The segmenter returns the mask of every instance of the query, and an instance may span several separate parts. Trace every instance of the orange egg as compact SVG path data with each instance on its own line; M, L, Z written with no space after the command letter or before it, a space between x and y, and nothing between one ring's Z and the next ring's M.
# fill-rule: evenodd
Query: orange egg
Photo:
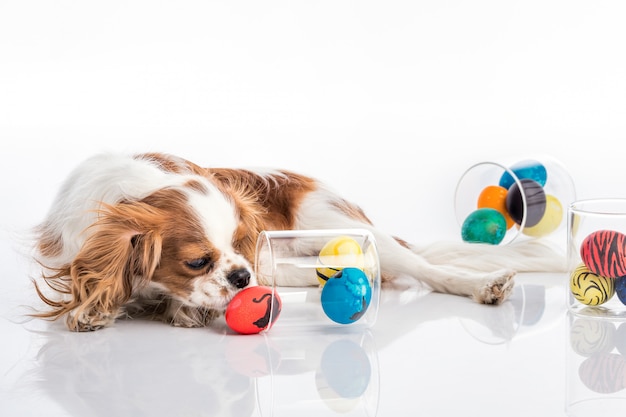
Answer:
M491 208L500 212L505 218L507 230L511 228L515 222L511 217L506 208L506 198L508 190L502 186L491 185L483 189L479 195L477 203L477 208Z

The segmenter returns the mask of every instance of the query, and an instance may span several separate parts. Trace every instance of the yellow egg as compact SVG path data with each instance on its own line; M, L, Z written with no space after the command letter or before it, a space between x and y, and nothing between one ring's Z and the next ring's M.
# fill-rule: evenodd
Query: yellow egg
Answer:
M338 236L325 244L319 253L318 264L324 267L317 267L316 269L318 279L321 285L324 285L328 279L344 268L349 267L363 268L363 253L360 245L356 240L348 236Z
M559 200L554 195L546 195L546 207L544 215L537 224L531 227L526 227L522 230L523 234L533 237L538 237L545 236L557 230L563 218L563 207Z
M595 306L602 304L609 300L615 293L614 279L605 277L595 274L588 269L582 262L571 274L570 279L570 289L574 297L583 304Z

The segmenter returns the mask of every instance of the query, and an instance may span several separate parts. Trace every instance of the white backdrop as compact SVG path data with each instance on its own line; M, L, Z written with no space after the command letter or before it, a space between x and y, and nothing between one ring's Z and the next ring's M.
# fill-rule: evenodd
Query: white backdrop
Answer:
M42 219L63 177L82 159L101 150L172 152L209 166L279 166L318 176L361 205L377 224L402 238L418 242L458 236L452 202L456 180L473 162L547 153L559 159L569 169L581 198L604 196L626 197L623 176L623 142L626 135L626 4L622 0L436 1L150 1L4 1L0 2L0 192L3 202L0 213L3 232L30 227Z
M15 253L15 233L26 230L42 220L63 178L83 159L100 150L171 152L208 166L283 167L318 176L364 208L374 222L388 231L416 243L460 237L453 209L454 188L463 171L476 162L547 154L559 159L572 175L580 198L625 197L626 81L626 0L387 0L383 1L117 0L0 0L0 325L12 330L13 305L35 296L28 279L28 264ZM489 350L446 321L414 334L422 352L438 351L407 366L402 360L415 352L413 343L391 343L382 353L384 409L391 410L407 391L391 389L395 375L420 375L422 364L437 367L437 360L458 359L458 379L433 370L425 392L434 386L502 388L498 373L540 375L546 381L540 388L522 378L494 401L496 411L513 398L520 410L561 409L565 364L561 349L561 330L548 327L544 338L527 338ZM9 408L26 398L28 408L62 416L88 403L76 402L64 410L63 393L82 381L69 366L65 386L54 386L54 379L47 380L49 392L26 389L18 393L11 384L22 370L63 360L45 355L31 363L41 337L24 335L22 331L1 345L0 394ZM483 385L476 384L487 365L499 364ZM456 390L462 405L476 390ZM416 313L431 321L430 309L416 305ZM438 410L440 394L423 403ZM113 358L114 372L124 366L106 351L104 360ZM548 298L548 311L555 311L561 301ZM50 352L73 352L59 342ZM113 345L105 343L85 356Z

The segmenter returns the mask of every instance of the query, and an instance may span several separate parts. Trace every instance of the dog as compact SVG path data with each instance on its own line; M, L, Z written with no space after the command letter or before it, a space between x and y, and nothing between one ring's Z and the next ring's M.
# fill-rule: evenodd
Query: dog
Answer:
M409 277L433 291L472 298L479 303L496 305L506 301L514 286L516 272L561 270L561 261L553 252L536 243L503 246L460 242L441 242L419 248L376 228L359 206L348 201L314 178L287 170L261 171L233 168L207 168L175 155L154 152L133 155L109 153L95 155L77 166L65 181L43 221L35 227L35 259L42 267L41 278L33 279L35 291L46 306L33 315L53 321L64 316L68 329L75 331L91 331L110 326L119 317L145 314L179 327L204 327L223 313L230 300L242 289L256 285L268 285L264 278L255 276L253 266L257 236L264 230L285 230L362 228L372 232L377 243L383 287L391 287ZM277 284L302 286L319 285L316 277L292 277L288 280L278 277Z

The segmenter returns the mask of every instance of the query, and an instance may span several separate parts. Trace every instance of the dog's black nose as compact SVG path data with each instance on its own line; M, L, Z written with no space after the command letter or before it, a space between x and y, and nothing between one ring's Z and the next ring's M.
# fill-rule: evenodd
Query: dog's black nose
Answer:
M251 275L248 269L242 268L243 269L238 269L231 272L227 277L228 281L236 287L240 289L246 287L249 283Z

